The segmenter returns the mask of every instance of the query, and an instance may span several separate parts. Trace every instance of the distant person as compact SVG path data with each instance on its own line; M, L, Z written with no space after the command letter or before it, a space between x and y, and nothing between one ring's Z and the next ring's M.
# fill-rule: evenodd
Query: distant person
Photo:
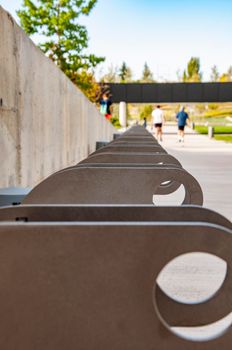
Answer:
M108 119L110 119L112 116L112 108L113 110L112 102L109 97L107 93L104 93L101 100L100 101L100 113L106 117Z
M162 141L162 137L163 135L162 131L162 127L165 122L164 113L161 109L160 105L156 105L158 106L152 111L152 121L153 125L155 128L155 134L156 138L158 141Z
M147 119L148 118L144 117L143 126L145 129L147 126Z
M184 142L184 130L187 123L188 125L189 120L189 116L188 115L185 111L185 107L183 106L182 106L176 116L178 125L178 141L180 142Z

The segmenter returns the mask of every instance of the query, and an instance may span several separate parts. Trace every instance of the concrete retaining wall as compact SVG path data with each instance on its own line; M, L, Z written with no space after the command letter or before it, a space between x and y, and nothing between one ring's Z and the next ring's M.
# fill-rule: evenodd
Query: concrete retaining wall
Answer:
M33 186L52 173L60 169L77 163L95 149L95 142L101 140L110 140L115 130L109 121L100 115L97 109L70 81L56 66L51 60L46 57L32 42L6 11L0 5L0 187L17 186Z

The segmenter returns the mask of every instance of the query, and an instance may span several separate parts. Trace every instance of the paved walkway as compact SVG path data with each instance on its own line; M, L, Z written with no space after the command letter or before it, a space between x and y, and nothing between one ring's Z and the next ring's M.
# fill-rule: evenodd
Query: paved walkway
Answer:
M179 160L184 168L192 174L199 182L202 188L204 196L204 206L214 210L222 214L232 221L232 143L228 143L211 139L206 135L199 135L187 127L184 144L177 141L176 126L168 125L164 127L164 133L162 145L168 152Z
M184 144L177 142L177 127L174 125L166 125L164 128L163 142L161 144L167 151L178 159L184 168L198 180L202 188L204 196L204 207L207 207L220 213L232 221L232 144L209 139L207 135L199 135L187 127L185 140ZM167 294L180 301L192 303L202 302L213 296L223 283L227 271L225 262L214 256L208 257L197 252L194 254L190 254L180 257L166 267L158 278L159 285L165 290ZM228 315L220 320L208 326L198 327L172 327L173 331L184 337L196 340L210 339L218 336L226 331L227 328L232 326L232 311L228 304ZM179 205L182 201L184 197L184 191L177 190L177 194L166 196L154 196L154 202L158 204L175 205ZM199 318L199 325L202 323Z
M162 145L166 150L180 161L183 167L193 175L199 182L202 188L204 196L204 206L214 210L220 213L232 221L232 144L214 140L204 135L199 135L187 127L184 144L177 141L176 126L168 126L164 126L164 133ZM189 255L172 265L162 276L159 282L162 287L169 293L179 299L194 299L197 295L196 301L199 297L203 299L216 291L225 276L226 270L221 261L213 260L198 254L196 255ZM175 329L176 332L188 338L197 339L211 338L224 332L224 330L232 324L232 312L227 317L216 323L208 327L192 328L181 328ZM174 198L174 201L179 200L179 204L184 196L184 191ZM228 305L228 312L231 311Z

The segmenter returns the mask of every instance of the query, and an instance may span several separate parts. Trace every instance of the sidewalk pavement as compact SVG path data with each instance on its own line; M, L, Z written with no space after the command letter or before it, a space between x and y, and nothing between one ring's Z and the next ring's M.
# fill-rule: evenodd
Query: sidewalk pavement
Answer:
M196 178L202 187L204 198L204 202L203 206L214 210L220 213L232 221L232 143L228 143L211 139L206 135L202 135L198 134L189 128L186 128L186 133L184 143L179 143L177 137L177 127L174 125L168 125L163 128L164 135L161 144L167 151L170 154L176 157L181 162L182 166Z
M204 197L204 202L203 206L212 209L228 218L232 221L232 143L228 143L211 139L206 135L200 135L187 127L184 143L179 143L177 137L177 127L173 125L166 125L163 130L164 132L162 146L166 149L168 153L176 157L181 163L184 168L197 179L201 186ZM206 299L216 291L225 275L226 271L222 261L212 260L207 256L202 256L198 254L192 255L183 257L169 268L165 272L160 279L160 285L169 293L179 299L186 297L190 299L199 298ZM183 336L187 336L188 338L199 339L203 336L209 339L225 331L232 323L232 312L224 318L208 327L192 327L175 329ZM184 189L180 193L173 197L173 201L180 201L172 204L180 204L184 197ZM189 296L185 295L189 290ZM228 306L228 312L232 311Z

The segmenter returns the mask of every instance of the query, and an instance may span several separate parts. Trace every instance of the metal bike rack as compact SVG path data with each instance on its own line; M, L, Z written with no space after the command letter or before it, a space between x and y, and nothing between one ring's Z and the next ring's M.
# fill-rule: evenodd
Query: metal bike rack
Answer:
M196 179L183 168L178 160L166 152L144 128L135 126L76 165L59 171L45 179L28 194L21 205L0 208L0 311L0 349L9 350L64 350L139 350L143 349L162 350L230 350L232 339L231 328L219 337L206 342L193 342L179 337L173 333L172 327L190 327L212 323L231 312L232 300L232 253L232 223L221 215L211 210L202 207L203 197L201 188ZM175 301L165 294L156 281L158 275L165 265L176 257L191 252L203 252L216 255L227 263L227 274L221 289L208 300L196 305L186 305ZM152 194L168 194L173 192L182 184L185 189L185 197L181 206L156 206L152 204Z

